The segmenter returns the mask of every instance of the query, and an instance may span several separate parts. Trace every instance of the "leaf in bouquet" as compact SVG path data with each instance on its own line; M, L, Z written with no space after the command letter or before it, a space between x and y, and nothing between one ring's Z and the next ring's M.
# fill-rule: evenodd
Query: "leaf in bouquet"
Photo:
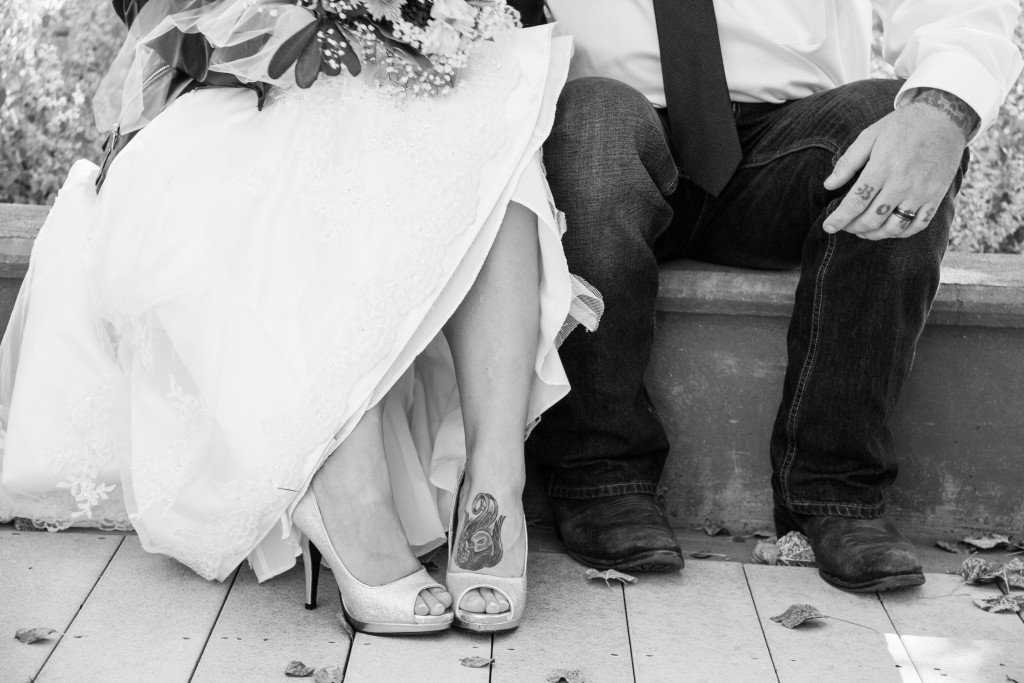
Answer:
M238 60L253 56L266 46L272 36L270 33L265 33L236 44L217 49L218 62L225 62Z
M393 36L386 33L376 24L367 24L386 48L398 56L415 64L424 71L432 70L434 67L433 63L427 57L410 45L396 40Z
M213 48L203 35L199 33L184 33L174 27L146 44L155 51L166 63L200 82L206 79Z
M299 88L309 88L316 80L320 72L322 64L321 41L314 33L313 38L306 44L300 54L295 66L295 80Z
M309 42L316 44L316 34L319 26L315 20L304 27L282 43L271 59L268 66L268 75L274 79L280 78L291 66L297 62Z
M339 23L337 27L343 37L347 41L347 46L340 55L341 62L353 77L358 76L361 71L362 64L355 52L353 45L357 44L352 35L343 29Z

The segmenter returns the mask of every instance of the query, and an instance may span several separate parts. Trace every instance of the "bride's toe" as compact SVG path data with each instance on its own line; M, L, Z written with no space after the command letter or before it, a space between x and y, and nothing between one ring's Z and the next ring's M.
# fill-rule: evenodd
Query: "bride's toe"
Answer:
M417 596L415 603L414 611L416 615L423 616L429 615L431 611L424 597L425 590Z
M486 600L482 597L480 589L471 589L465 593L461 600L459 605L460 609L470 612L479 613L484 613L486 610Z
M438 592L444 594L444 592L434 588L429 588L424 590L418 595L415 609L417 615L426 616L427 614L436 616L444 613L447 607L437 596Z
M480 588L481 597L486 602L486 613L491 614L496 614L508 611L509 605L507 601L501 593L495 590L488 588Z
M433 597L446 609L452 605L453 599L451 595L447 590L439 588L432 588L428 589Z

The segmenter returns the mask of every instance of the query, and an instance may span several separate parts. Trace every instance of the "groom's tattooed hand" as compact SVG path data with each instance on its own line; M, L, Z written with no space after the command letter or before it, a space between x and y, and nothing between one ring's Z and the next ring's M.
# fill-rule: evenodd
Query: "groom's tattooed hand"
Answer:
M498 504L494 497L487 493L480 493L474 499L469 518L463 524L459 532L456 548L455 561L459 567L472 571L493 567L499 563L503 554L500 532L505 516L498 513Z
M913 99L912 103L922 103L937 109L947 116L961 131L966 141L978 126L980 122L980 117L970 106L958 97L946 91L932 88L921 88Z

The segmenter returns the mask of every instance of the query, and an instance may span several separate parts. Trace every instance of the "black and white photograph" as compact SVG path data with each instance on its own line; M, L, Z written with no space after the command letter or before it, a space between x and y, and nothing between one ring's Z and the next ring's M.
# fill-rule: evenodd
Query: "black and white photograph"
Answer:
M886 683L1024 683L1024 11L1021 0L0 0L0 681L7 683Z

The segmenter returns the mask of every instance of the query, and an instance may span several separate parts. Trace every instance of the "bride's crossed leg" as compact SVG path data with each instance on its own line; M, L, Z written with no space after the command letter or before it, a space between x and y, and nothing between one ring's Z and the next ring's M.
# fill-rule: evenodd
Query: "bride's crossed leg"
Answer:
M367 411L348 437L326 460L311 482L329 538L349 572L357 579L371 586L385 585L415 572L422 566L407 542L395 505L384 450L383 429L383 401ZM451 605L452 599L448 592L437 588L428 588L421 591L415 601L414 612L418 615L440 615Z

